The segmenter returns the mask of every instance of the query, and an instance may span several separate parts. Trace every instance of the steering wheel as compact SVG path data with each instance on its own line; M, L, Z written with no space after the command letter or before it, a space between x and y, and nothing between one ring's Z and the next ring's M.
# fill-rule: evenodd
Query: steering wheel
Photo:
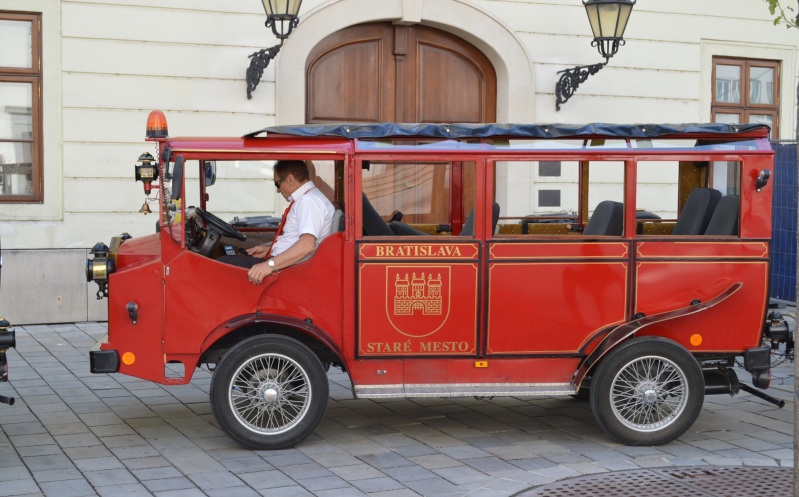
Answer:
M246 236L221 219L199 207L195 207L194 211L203 221L207 225L208 225L217 231L223 236L233 238L242 241L246 240Z

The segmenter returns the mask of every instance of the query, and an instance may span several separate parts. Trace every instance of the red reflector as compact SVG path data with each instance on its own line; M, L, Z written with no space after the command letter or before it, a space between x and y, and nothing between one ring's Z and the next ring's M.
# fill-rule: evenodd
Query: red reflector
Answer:
M161 111L155 110L150 112L147 122L146 138L164 138L168 136L168 131L167 122L164 114Z

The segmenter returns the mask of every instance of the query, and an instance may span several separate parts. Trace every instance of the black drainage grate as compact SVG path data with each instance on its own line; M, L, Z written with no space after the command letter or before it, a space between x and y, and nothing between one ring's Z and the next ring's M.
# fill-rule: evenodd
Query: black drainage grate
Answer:
M526 497L683 497L750 497L754 496L785 497L792 497L793 473L792 468L754 467L674 467L662 469L647 469L605 473L578 477L530 490L518 495Z

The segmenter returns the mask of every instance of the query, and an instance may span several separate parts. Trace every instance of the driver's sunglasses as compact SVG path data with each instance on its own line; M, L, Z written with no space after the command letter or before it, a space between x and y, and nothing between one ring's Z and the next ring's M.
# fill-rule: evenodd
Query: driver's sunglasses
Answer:
M277 190L279 190L281 186L281 184L284 180L286 178L280 178L279 180L275 180L274 183Z

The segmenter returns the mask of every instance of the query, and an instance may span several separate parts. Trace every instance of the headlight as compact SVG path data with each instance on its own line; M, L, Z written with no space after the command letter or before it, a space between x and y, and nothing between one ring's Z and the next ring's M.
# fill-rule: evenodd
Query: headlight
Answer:
M101 242L99 242L91 249L90 254L94 257L87 260L86 271L87 282L93 281L97 283L99 288L96 295L98 300L108 296L108 276L115 271L115 260L108 258L109 250L108 246Z

